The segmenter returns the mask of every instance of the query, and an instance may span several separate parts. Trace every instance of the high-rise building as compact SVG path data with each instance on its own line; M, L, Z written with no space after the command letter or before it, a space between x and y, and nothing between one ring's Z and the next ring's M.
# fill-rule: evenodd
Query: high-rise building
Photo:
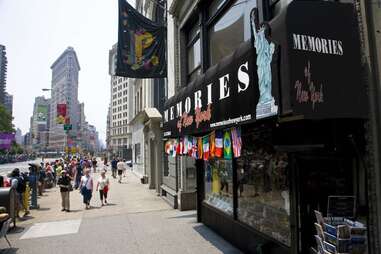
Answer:
M0 46L0 103L3 104L4 104L5 100L5 93L6 83L7 65L7 59L6 55L5 46L1 45Z
M52 74L51 99L50 106L50 123L49 148L58 151L63 151L68 144L69 139L74 142L70 145L75 145L78 131L80 127L80 123L78 95L78 76L80 67L76 53L72 47L68 47L51 66ZM66 116L70 118L70 123L73 129L65 133L63 125L56 122L57 114L57 104L66 104L67 110Z
M50 107L50 99L46 99L43 95L35 98L32 120L31 121L31 126L30 130L31 136L31 144L34 150L43 150L47 149L48 144L49 126L49 114L48 114Z
M15 140L17 144L22 145L23 143L23 137L21 129L17 128L16 131L15 136Z
M4 101L4 105L5 107L8 111L11 116L12 116L13 112L13 95L11 95L6 92L5 91Z
M131 151L132 131L130 127L129 123L132 118L130 103L132 103L132 94L130 91L129 83L131 79L123 77L114 76L113 71L114 61L117 47L116 43L109 52L109 73L111 76L111 84L110 88L111 92L110 113L109 124L110 125L109 130L110 133L109 138L110 147L113 155L119 156L129 160L131 159Z

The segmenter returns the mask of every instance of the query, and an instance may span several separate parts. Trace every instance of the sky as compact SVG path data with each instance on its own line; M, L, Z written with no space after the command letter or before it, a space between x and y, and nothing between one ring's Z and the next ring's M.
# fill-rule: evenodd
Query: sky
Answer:
M24 134L29 131L30 121L33 111L34 97L41 96L50 97L50 92L43 92L41 88L51 88L51 79L52 75L50 67L53 63L64 51L68 46L72 46L76 52L80 64L78 100L85 103L85 115L88 122L96 126L101 140L105 141L106 131L107 110L110 99L110 77L108 73L108 51L117 40L118 18L117 20L118 0L0 0L0 44L5 45L8 62L6 91L13 95L13 123L16 128L20 128ZM134 7L135 0L128 0Z

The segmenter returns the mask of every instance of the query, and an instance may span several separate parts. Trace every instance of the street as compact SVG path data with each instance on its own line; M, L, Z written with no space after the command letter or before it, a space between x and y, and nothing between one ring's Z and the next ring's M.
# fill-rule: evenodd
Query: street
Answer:
M110 178L111 183L109 195L108 206L101 207L98 193L94 192L90 210L85 210L78 190L71 191L71 213L61 212L59 190L58 188L48 189L38 201L40 205L40 210L31 210L30 216L19 222L16 229L10 231L8 236L13 248L8 249L5 240L1 239L0 246L3 249L1 253L26 253L30 254L59 253L182 253L240 253L240 252L204 225L196 222L196 211L181 212L173 209L152 191L147 189L147 185L142 185L133 173L129 172L121 184L117 184L117 179ZM99 174L95 174L96 179Z

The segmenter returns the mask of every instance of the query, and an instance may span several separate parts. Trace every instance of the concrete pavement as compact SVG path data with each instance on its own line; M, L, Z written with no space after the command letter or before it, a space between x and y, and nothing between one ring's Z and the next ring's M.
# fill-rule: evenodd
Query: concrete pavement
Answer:
M175 253L241 253L204 225L196 222L196 215L195 211L180 212L171 208L153 191L147 189L147 185L142 185L137 177L129 172L122 185L109 176L111 183L109 195L109 205L101 208L98 193L93 192L92 209L88 210L83 210L82 197L78 191L72 191L71 196L71 213L60 212L60 198L58 188L50 189L39 200L40 210L31 210L31 216L18 223L18 228L9 234L9 238L14 248L4 249L1 253L39 254L52 253L57 254L78 253L133 253L164 253L168 254ZM6 248L6 242L0 238L0 248ZM99 177L96 173L95 178Z

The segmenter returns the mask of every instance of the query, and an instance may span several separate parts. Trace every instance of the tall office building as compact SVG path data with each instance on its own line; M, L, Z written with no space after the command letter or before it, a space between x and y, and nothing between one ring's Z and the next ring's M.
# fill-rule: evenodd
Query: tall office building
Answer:
M7 65L7 59L6 55L5 46L1 45L0 46L0 103L3 104L5 103L5 93L6 83Z
M5 91L4 101L4 105L6 109L12 117L13 111L13 95L11 95L6 92Z
M78 95L78 76L80 68L76 53L72 47L68 47L51 66L52 74L51 99L50 108L50 112L49 149L59 151L63 151L66 145L76 145L76 138L80 125L80 121ZM70 123L72 124L72 130L66 134L63 127L63 124L57 124L56 117L57 119L57 104L60 104L64 102L67 106L67 115L70 119Z
M109 73L111 77L111 84L110 88L111 92L111 99L109 117L109 140L110 147L111 152L115 155L123 157L126 159L131 159L131 150L132 132L129 123L132 118L131 110L133 108L128 105L132 103L132 93L129 92L129 85L130 79L123 77L114 76L115 58L117 46L116 43L109 52Z
M43 95L35 98L35 102L34 105L30 131L31 135L31 142L32 148L36 151L41 151L47 149L48 144L49 126L49 114L48 114L50 107L50 99L46 99Z

